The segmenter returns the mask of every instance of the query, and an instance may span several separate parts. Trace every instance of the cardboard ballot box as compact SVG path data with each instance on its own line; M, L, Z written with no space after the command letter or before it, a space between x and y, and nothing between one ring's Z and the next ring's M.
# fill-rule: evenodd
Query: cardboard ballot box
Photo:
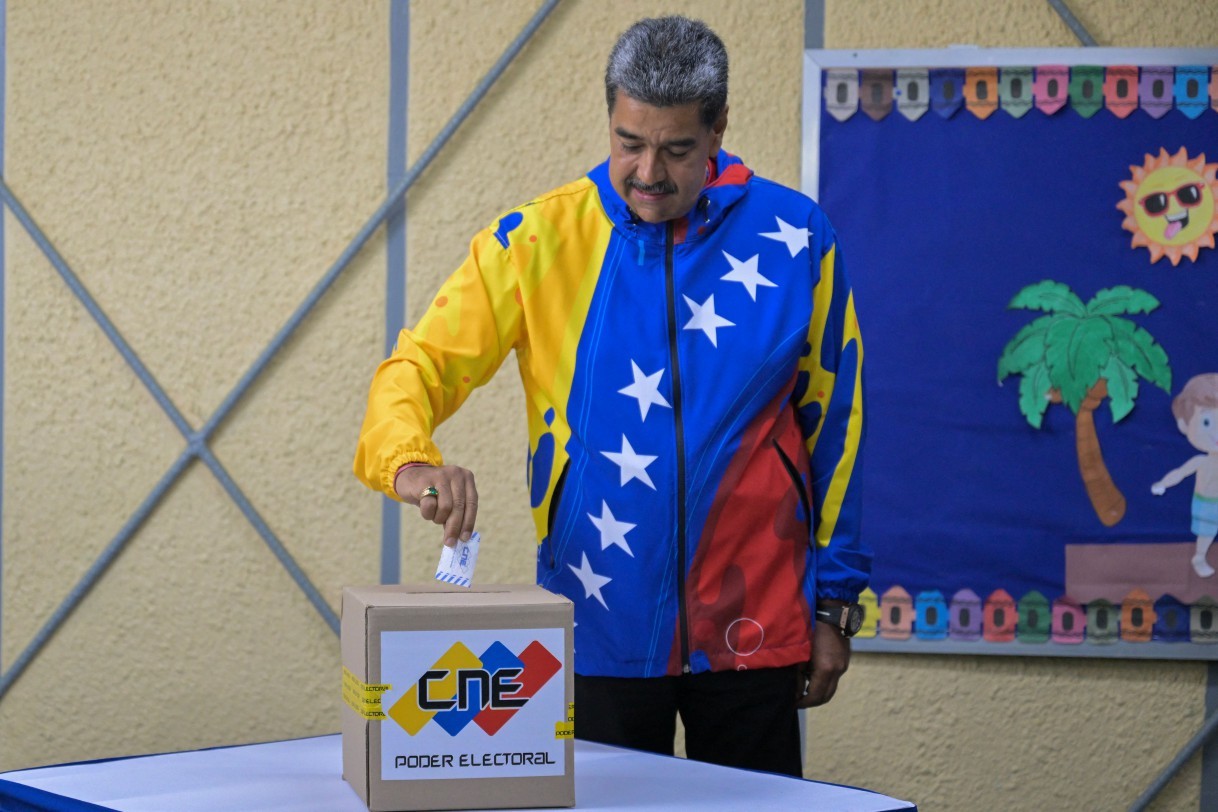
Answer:
M574 806L572 603L536 586L485 586L463 588L431 583L345 588L343 595L341 633L343 672L342 747L344 776L373 812L420 810Z

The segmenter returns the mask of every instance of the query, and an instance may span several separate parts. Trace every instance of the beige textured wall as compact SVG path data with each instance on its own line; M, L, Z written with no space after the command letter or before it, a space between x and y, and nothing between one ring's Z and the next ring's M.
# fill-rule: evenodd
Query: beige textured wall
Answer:
M825 19L825 48L938 48L961 44L988 47L1080 47L1079 41L1046 0L1005 0L1001 2L974 0L827 0ZM1218 5L1208 0L1066 0L1065 4L1100 47L1213 47L1218 40L1214 23L1218 22Z
M8 2L5 179L192 425L200 428L384 196L387 117L388 8L381 2L36 2ZM339 667L335 637L204 466L194 461L75 613L0 702L0 767L301 735L336 729ZM186 446L184 441L10 214L5 222L5 355L2 643L0 663L6 670ZM344 583L377 580L379 539L375 503L353 486L349 461L370 365L381 352L385 259L372 247L353 266L220 429L211 448L334 607Z
M84 0L8 0L5 177L195 427L202 424L385 195L389 5L381 0L217 0L89 3ZM205 468L195 461L76 613L0 703L0 768L328 732L338 727L337 641ZM915 799L924 810L1121 808L1129 804L1196 729L1204 714L1205 667L1182 663L859 655L834 703L809 714L811 775ZM798 184L803 0L565 1L408 196L409 320L416 319L475 231L504 209L585 172L606 150L601 74L612 39L634 19L671 10L703 18L724 36L732 56L731 121L725 143L762 174ZM104 340L12 217L7 215L1 668L6 668L182 450L184 441ZM215 453L334 607L342 585L379 578L379 499L358 486L348 470L368 379L383 349L384 252L378 234L219 431ZM482 578L531 581L533 545L524 487L525 429L511 362L439 434L447 458L476 469L481 492ZM534 0L416 0L411 6L409 152L413 162L540 4ZM829 48L1077 45L1071 34L1042 0L828 0L825 31ZM1216 11L1208 0L1123 3L1071 0L1071 6L1103 46L1213 45ZM422 580L433 570L439 534L408 515L403 534L403 579ZM1197 809L1200 771L1194 761L1170 787L1157 809Z

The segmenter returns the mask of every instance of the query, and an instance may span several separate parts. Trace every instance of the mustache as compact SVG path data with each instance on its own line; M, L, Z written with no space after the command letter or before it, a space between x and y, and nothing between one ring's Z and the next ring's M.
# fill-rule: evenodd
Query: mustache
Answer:
M669 180L650 185L642 183L636 179L632 178L627 181L627 185L645 194L675 194L678 188Z

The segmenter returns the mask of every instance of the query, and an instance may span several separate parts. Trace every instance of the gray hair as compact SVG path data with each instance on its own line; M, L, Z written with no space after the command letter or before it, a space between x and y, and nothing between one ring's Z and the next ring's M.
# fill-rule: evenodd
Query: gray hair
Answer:
M610 53L605 76L606 101L610 115L619 91L640 102L657 107L670 107L698 102L702 123L710 127L726 108L728 83L728 56L722 40L703 22L678 16L641 19L623 33Z

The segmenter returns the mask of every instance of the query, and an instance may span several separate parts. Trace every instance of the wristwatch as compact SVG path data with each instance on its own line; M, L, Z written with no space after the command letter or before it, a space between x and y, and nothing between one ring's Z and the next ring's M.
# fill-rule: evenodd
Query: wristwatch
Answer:
M863 607L857 604L847 604L845 605L818 605L815 611L816 619L836 627L843 637L852 637L860 630L864 617Z

